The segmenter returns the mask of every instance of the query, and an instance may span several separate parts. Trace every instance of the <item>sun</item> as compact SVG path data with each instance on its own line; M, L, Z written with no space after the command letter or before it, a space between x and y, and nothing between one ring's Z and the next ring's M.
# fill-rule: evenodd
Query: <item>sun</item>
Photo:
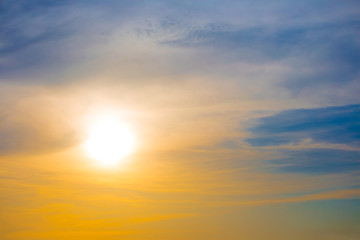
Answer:
M95 160L98 165L105 166L113 166L119 163L128 155L134 150L136 141L135 134L131 126L124 122L120 121L113 117L109 116L106 116L99 118L91 124L90 124L88 132L88 137L84 144L84 148L86 153L91 159Z

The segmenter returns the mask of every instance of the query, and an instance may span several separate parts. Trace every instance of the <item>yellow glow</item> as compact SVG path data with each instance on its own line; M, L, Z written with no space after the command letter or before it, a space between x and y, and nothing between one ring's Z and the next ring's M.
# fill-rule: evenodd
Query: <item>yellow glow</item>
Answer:
M97 164L104 166L112 166L117 164L129 154L134 150L135 144L135 136L134 132L131 127L127 124L123 122L117 120L116 118L107 116L109 117L104 117L97 120L92 124L90 125L88 139L84 144L84 148L86 152L89 157L97 162Z

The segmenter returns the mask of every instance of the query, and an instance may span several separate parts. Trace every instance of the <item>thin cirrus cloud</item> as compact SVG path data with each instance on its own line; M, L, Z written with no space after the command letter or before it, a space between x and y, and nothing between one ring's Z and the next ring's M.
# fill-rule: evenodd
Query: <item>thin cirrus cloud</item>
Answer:
M48 67L52 62L61 63L61 51L55 51L54 47L60 48L62 40L71 34L71 28L69 22L64 21L64 18L56 19L52 16L65 12L63 5L58 2L51 3L46 1L35 1L30 4L24 1L17 1L16 3L9 1L3 1L0 6L0 11L2 26L0 30L0 61L0 73L3 79L20 71L28 70L35 67L38 70Z
M41 115L33 114L27 114L27 119L18 112L14 111L6 115L0 115L0 155L32 153L47 152L67 148L74 145L77 139L73 131L68 129L64 130L62 126L59 130L59 125L57 125L57 121L64 122L54 117L52 120Z
M269 166L269 169L280 173L294 173L307 174L314 175L323 174L346 173L358 170L360 167L360 151L353 151L334 149L307 149L305 150L299 150L285 151L283 158L270 161L271 166Z
M245 140L254 147L269 146L275 146L298 143L306 139L310 139L316 142L335 144L344 144L352 146L358 146L360 142L360 130L359 126L360 120L360 105L347 105L349 106L319 108L313 109L299 109L284 111L275 115L258 119L258 125L250 129L249 129L253 136Z
M232 9L222 2L214 1L204 4L195 4L185 1L180 3L173 1L156 1L136 3L125 1L118 2L108 1L99 2L91 1L79 1L75 3L68 1L34 1L30 4L25 1L3 1L0 6L1 18L3 24L0 37L1 47L0 76L9 77L27 69L33 73L37 71L63 70L70 67L72 63L84 61L90 49L107 45L114 32L126 32L143 33L137 38L149 38L162 45L179 46L193 48L217 49L215 57L225 59L224 55L232 56L225 63L241 61L259 63L264 62L269 63L291 58L295 58L297 62L291 64L292 70L297 68L306 69L305 73L299 71L291 71L284 84L288 89L295 90L312 84L315 77L318 83L337 83L337 76L342 76L343 82L353 81L358 74L359 57L358 31L359 23L353 5L348 3L338 4L326 1L321 1L315 4L307 0L301 3L274 1L270 4L266 1L234 3L231 1ZM308 22L305 26L297 15L298 9L302 9ZM319 66L317 70L309 69L315 65ZM117 38L117 45L123 40Z
M254 148L263 147L270 147L281 148L282 145L297 144L309 140L313 143L327 144L330 148L310 148L291 150L280 150L283 156L274 160L269 161L266 168L271 171L286 173L317 174L323 174L344 173L354 171L360 168L360 151L355 147L359 146L360 140L360 105L347 105L349 106L319 108L313 109L299 109L284 111L272 116L258 119L258 125L249 129L253 136L245 140ZM333 144L338 144L352 148L352 150L336 149Z
M187 0L102 0L0 0L0 196L0 239L107 239L111 238L152 239L355 239L360 233L356 231L359 219L360 118L360 110L358 88L360 72L359 17L359 2L355 0L287 0L244 0L240 1L226 0L191 1ZM108 111L122 118L134 127L139 141L138 149L122 165L109 169L98 169L82 151L82 144L86 139L89 120Z
M310 86L339 85L339 78L342 84L358 81L360 62L360 45L358 41L359 35L357 30L360 26L360 22L352 17L349 18L340 22L333 22L319 23L302 26L292 25L284 27L270 27L266 25L262 25L254 27L236 28L236 26L228 25L211 24L199 29L192 30L187 35L182 38L172 40L163 43L188 48L210 48L216 51L220 57L230 56L231 61L243 61L255 63L262 63L281 62L292 69L285 77L281 85L285 87L292 92L297 92ZM287 63L283 62L285 59Z
M108 28L114 26L109 23L114 19L103 17L110 13L109 7L103 4L98 4L92 1L87 4L83 1L79 1L75 3L70 1L33 1L30 3L26 1L4 1L0 3L0 21L4 23L0 29L0 81L16 81L36 83L40 82L50 84L57 80L54 76L77 66L81 66L83 63L88 61L89 53L94 44L106 44L105 36L112 31ZM116 4L115 9L117 9L116 26L120 27L133 8L133 5L124 0L124 2ZM121 5L129 5L126 9Z

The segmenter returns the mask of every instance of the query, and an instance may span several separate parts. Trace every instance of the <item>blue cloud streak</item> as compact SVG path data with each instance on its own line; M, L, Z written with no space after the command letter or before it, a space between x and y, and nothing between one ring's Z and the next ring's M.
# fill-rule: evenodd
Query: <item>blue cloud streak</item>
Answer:
M360 168L360 151L352 151L332 149L306 149L308 150L285 151L285 157L280 159L270 161L273 166L269 168L276 171L274 172L289 173L314 174L323 174L344 173L359 170Z
M360 105L347 105L349 106L319 108L315 109L299 109L284 111L275 115L258 119L258 125L248 130L254 135L246 140L252 147L277 146L288 144L295 144L309 138L314 142L326 144L342 144L354 147L360 146ZM267 161L272 165L267 167L267 170L284 173L321 174L343 173L360 170L360 151L352 150L345 150L326 148L319 149L280 150L284 157L274 160Z
M282 112L273 116L262 118L258 120L258 126L251 128L250 132L255 136L246 140L249 144L256 147L263 146L276 146L286 144L297 143L305 139L311 139L314 141L323 143L344 144L355 146L359 146L360 142L360 105L347 105L349 106L320 108L314 109L302 109L290 110Z

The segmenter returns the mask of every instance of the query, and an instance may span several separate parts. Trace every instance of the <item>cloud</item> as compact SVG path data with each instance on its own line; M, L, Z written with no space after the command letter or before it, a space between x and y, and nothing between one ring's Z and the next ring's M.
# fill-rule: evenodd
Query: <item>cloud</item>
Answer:
M50 128L48 122L44 122L39 116L33 123L19 122L13 122L10 117L8 118L2 118L0 121L0 155L7 154L16 154L53 151L66 148L72 146L77 142L73 132L69 131L60 132L55 126L55 122Z
M359 199L360 197L360 189L345 189L347 190L343 190L329 191L320 193L312 194L307 194L302 196L286 198L271 199L267 200L263 200L247 202L239 202L227 203L230 205L258 205L275 204L292 203L297 202L316 201L331 200L352 199Z
M341 104L353 103L357 93L340 94L337 90L333 95L332 89L348 89L350 85L355 84L359 74L359 57L358 30L359 24L354 3L345 2L339 3L324 1L314 3L310 1L295 2L274 1L270 3L266 1L212 1L208 3L200 3L156 0L152 1L76 1L51 1L37 0L30 4L25 1L2 1L0 9L0 81L50 84L62 82L88 81L95 76L112 79L115 83L127 78L127 82L140 83L144 78L148 82L160 81L154 79L168 79L162 81L175 82L182 78L200 76L210 81L220 80L225 84L239 84L239 96L255 95L262 98L279 98L279 87L287 89L295 93L315 86L326 87L326 91L319 94L311 93L312 97L324 97L325 92L344 100ZM303 9L301 16L298 9Z
M307 139L317 142L335 144L346 144L352 146L358 146L360 142L360 105L346 105L348 106L319 108L313 109L299 109L284 111L275 115L258 119L258 125L250 129L249 129L253 136L253 137L246 139L249 144L256 147L265 146L277 146L287 144L295 144Z
M53 92L39 87L32 87L28 86L22 87L14 87L4 86L0 91L0 155L11 154L36 153L54 151L74 146L78 141L79 137L74 128L75 117L68 118L74 114L71 109L71 107L75 101L73 97L71 103L66 103L66 97L60 97ZM67 96L68 99L72 98Z
M354 19L349 19L344 21L338 22L317 23L303 26L292 25L285 27L270 26L264 25L252 27L245 27L238 28L232 24L228 25L210 24L202 28L190 31L185 37L166 42L167 44L189 48L209 48L215 50L221 56L231 56L232 61L243 61L257 63L280 61L287 60L283 64L288 65L292 70L284 78L283 86L292 91L299 91L306 87L314 85L335 84L357 81L359 77L360 61L360 45L358 41L359 35L357 30L360 26L360 22Z
M34 71L34 69L41 70L55 64L61 64L64 60L60 50L64 51L64 39L74 32L73 26L66 17L66 6L57 1L35 1L30 4L25 1L2 1L0 8L1 21L0 34L0 75L2 78L11 76L11 74L15 74L19 71L29 70ZM64 16L60 18L54 18L58 15Z
M359 98L357 93L351 89L357 87L360 74L360 57L359 31L360 23L354 9L354 2L344 2L340 3L330 2L313 3L305 2L298 4L293 2L283 3L275 1L273 4L263 3L271 11L264 11L259 4L249 4L236 8L246 17L242 18L231 15L231 10L219 8L233 18L226 21L216 21L216 13L213 21L208 21L202 24L197 24L182 35L162 42L163 44L195 51L208 52L207 58L203 60L217 69L219 65L231 66L234 62L244 62L259 66L273 65L278 64L287 70L275 80L271 78L274 74L268 74L267 82L272 82L272 88L277 87L284 88L294 96L320 100L328 104L346 104L358 102ZM230 67L228 72L222 76L231 75L233 81L244 82L244 73ZM294 8L302 9L302 17ZM252 81L254 85L260 83L254 83L259 78L253 77ZM253 14L257 19L248 15ZM312 90L316 87L316 91Z
M284 151L285 157L283 158L274 160L270 160L270 164L272 164L270 168L277 172L288 173L315 174L323 174L344 173L353 171L357 171L360 167L360 151L351 151L332 149L305 149L307 150L289 151Z
M348 106L317 108L315 109L297 109L284 111L272 116L260 118L256 126L249 129L253 136L244 140L254 147L277 147L283 157L267 161L267 170L284 173L319 174L327 174L351 172L360 168L360 153L356 148L360 142L360 105L346 105ZM296 145L303 148L281 150L282 145ZM350 149L335 149L336 144L342 146L346 146ZM312 144L304 147L314 146L312 148L304 148L301 143L308 142ZM323 148L313 148L319 143L323 144Z
M71 1L52 1L38 0L30 3L26 1L2 1L0 5L0 81L17 81L35 83L41 82L50 84L57 81L56 76L60 75L64 76L66 72L81 66L89 61L89 53L95 45L102 47L107 41L106 36L114 30L114 26L120 28L124 21L132 12L128 10L133 8L133 4L129 4L127 0L112 6L118 10L116 17L107 17L111 12L109 7L104 4L98 4L94 1L79 1L75 3ZM128 8L127 9L122 5L126 4Z

